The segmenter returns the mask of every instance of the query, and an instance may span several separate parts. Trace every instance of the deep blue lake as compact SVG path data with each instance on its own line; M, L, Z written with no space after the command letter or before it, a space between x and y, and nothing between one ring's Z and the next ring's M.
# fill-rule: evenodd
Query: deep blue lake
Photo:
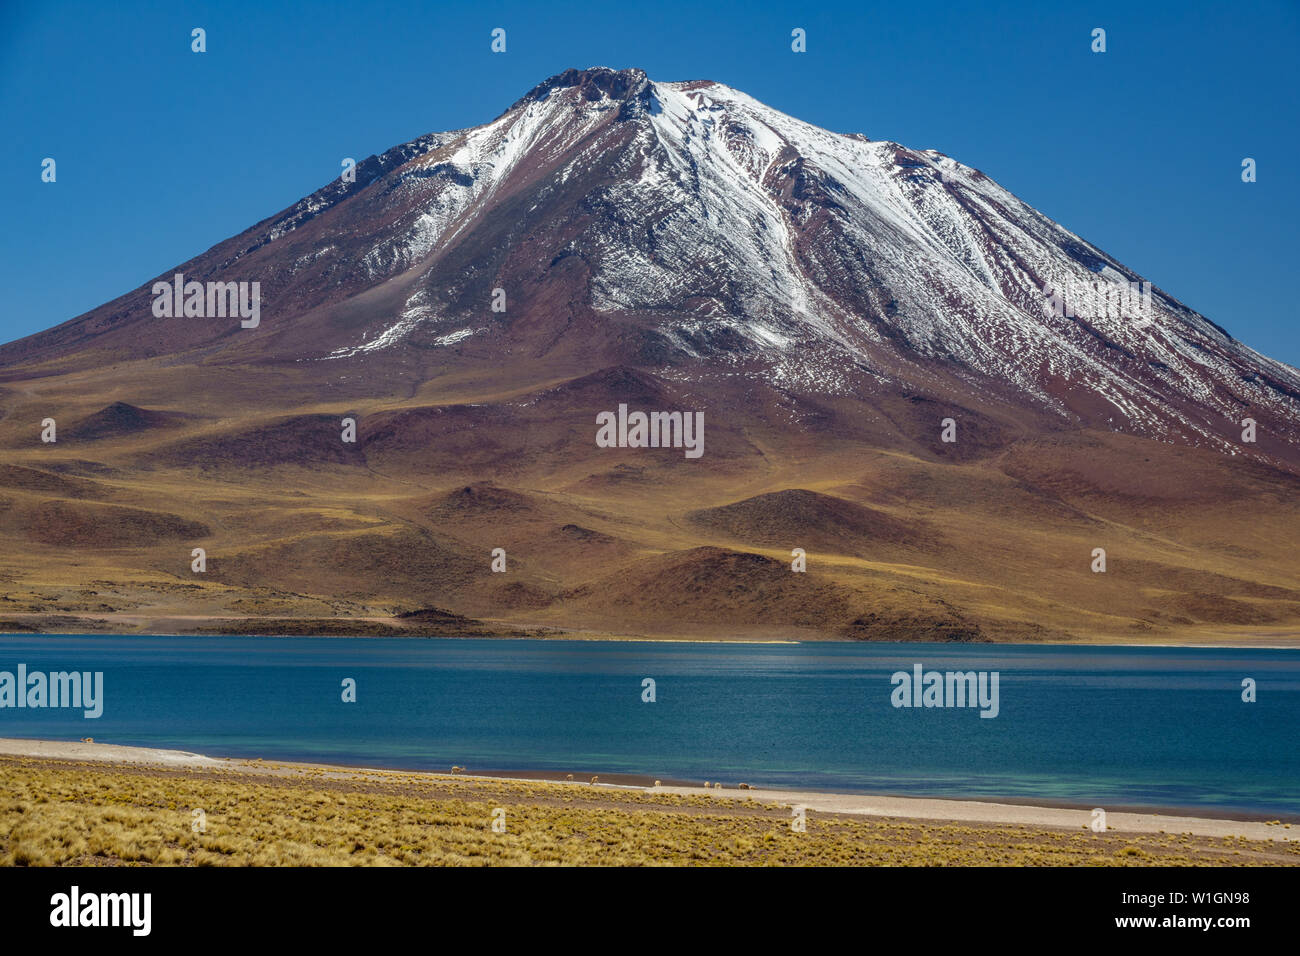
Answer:
M1285 815L1300 812L1300 650L813 643L790 645L622 642L218 637L0 636L0 671L103 671L103 716L86 720L80 710L0 708L0 736L65 739L93 736L97 742L165 747L211 754L419 769L493 769L644 773L663 778L934 796L1060 800L1095 806L1137 805L1236 810ZM917 665L940 671L997 671L1000 713L988 720L975 708L894 708L890 675ZM1242 679L1257 681L1257 701L1242 702ZM356 680L356 703L342 702L343 679ZM642 701L642 679L656 681L654 703Z

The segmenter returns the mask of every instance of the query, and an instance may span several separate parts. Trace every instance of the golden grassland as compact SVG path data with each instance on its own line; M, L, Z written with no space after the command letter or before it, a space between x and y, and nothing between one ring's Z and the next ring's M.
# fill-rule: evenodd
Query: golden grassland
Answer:
M530 384L494 366L479 378L451 375L399 395L316 400L306 381L285 398L281 371L244 368L234 389L227 370L142 363L89 369L0 389L0 633L223 633L600 636L639 638L961 640L1300 645L1300 552L1292 546L1300 521L1296 476L1212 452L1111 433L1071 432L954 452L915 445L915 423L896 433L801 433L767 425L711 425L709 454L698 461L594 447L584 405L545 407L532 418L458 426L435 440L417 429L343 455L336 424L346 414L365 422L401 412L438 420L478 406L520 410L566 379L552 371ZM120 398L183 416L165 427L81 435L77 425ZM431 605L472 620L432 624L396 616ZM32 424L58 412L59 442L42 445ZM509 553L508 573L492 573L488 555L499 546ZM794 546L806 550L807 573L789 573ZM206 549L206 571L191 571L192 548ZM1091 569L1095 547L1108 553L1106 573Z
M963 824L808 812L806 832L793 831L789 806L583 785L371 771L344 772L264 765L257 771L95 764L4 756L0 760L0 864L14 866L103 865L372 865L377 866L508 865L1105 865L1300 865L1300 845L1176 834L1123 834L1009 825ZM494 811L504 811L505 832L493 832ZM205 814L201 833L192 827L196 808Z

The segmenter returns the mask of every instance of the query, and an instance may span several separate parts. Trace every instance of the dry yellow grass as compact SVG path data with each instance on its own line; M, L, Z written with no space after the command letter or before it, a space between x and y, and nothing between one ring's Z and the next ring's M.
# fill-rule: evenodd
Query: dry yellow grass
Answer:
M1300 864L1300 845L1167 834L1122 835L1004 825L975 825L808 813L806 833L792 830L789 808L740 801L527 781L470 779L390 772L337 773L286 766L278 777L222 768L209 770L90 764L25 758L0 758L0 864L29 866L150 864L191 865L1164 865ZM194 833L190 822L195 808L204 810L206 830ZM505 832L492 831L493 811L504 809Z
M512 451L509 480L436 442L368 468L334 461L250 465L240 443L288 416L324 416L318 440L332 443L341 416L368 418L425 407L522 405L565 379L493 366L490 375L440 377L409 394L290 405L269 398L282 387L281 372L244 368L234 388L231 369L142 365L106 366L33 381L7 393L0 442L9 452L0 479L0 632L219 633L254 627L260 633L386 633L400 626L392 612L431 604L509 630L547 628L583 635L728 639L940 639L975 632L990 639L1300 645L1300 553L1292 546L1300 520L1294 479L1207 450L1177 447L1112 433L1060 433L961 460L932 456L895 437L819 437L814 446L785 429L749 429L744 438L761 451L682 470L646 456L612 456L567 434L568 414L475 433ZM141 404L194 416L175 427L40 446L31 424L54 412L70 426L121 396L123 379L133 381ZM690 516L770 496L795 496L744 521L702 523ZM203 468L168 448L222 438L231 452L225 468ZM480 511L448 505L466 485L489 478L502 484L500 501ZM689 554L702 547L769 558L771 574L742 577L725 559ZM848 503L878 512L882 533L840 528L837 508ZM509 576L492 575L485 558L498 545L510 554ZM807 575L786 573L795 545L807 549ZM799 507L809 492L839 504L827 512ZM707 582L684 607L680 579ZM189 570L194 546L207 550L207 571ZM1090 570L1095 547L1108 550L1107 573ZM713 570L748 599L742 603L707 576ZM624 579L636 581L629 594L609 592ZM302 440L281 443L290 460Z

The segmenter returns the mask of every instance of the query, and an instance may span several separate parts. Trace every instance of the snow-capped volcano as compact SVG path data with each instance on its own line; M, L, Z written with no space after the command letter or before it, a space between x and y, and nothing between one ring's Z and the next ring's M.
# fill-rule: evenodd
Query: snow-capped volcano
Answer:
M505 353L575 369L631 364L684 382L731 374L801 394L852 398L880 390L1025 406L1048 418L1236 451L1243 417L1266 421L1270 454L1297 442L1300 373L1256 353L1098 249L1031 208L987 176L938 153L821 130L717 82L654 82L640 70L569 70L543 82L486 126L424 136L359 164L355 181L334 183L177 269L193 279L261 280L265 318L256 334L235 334L227 322L175 320L162 336L149 308L148 286L66 325L0 350L0 363L61 355L90 344L139 356L204 348L207 361L323 361L332 376L355 364L392 364L415 376ZM491 309L497 289L504 293L504 312Z
M201 626L256 633L537 633L537 627L623 635L918 640L1167 639L1198 643L1295 634L1299 616L1300 372L1261 356L977 171L940 154L818 129L716 82L657 83L639 71L593 68L547 79L486 126L424 136L357 164L355 172L115 301L39 335L0 347L0 578L11 582L4 615L29 627L67 633L69 614L84 614L89 630L127 625L166 635ZM645 414L684 425L673 444L623 441L623 424ZM191 286L237 290L239 312L189 311ZM260 289L257 318L245 325L245 292ZM205 550L207 571L193 572L194 548Z

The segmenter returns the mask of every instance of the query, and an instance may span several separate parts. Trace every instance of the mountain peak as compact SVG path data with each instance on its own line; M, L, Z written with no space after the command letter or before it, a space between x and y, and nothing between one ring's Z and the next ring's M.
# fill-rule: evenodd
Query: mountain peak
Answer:
M617 365L665 370L682 382L725 376L839 400L878 390L974 401L997 395L1018 416L1024 408L1068 422L1238 452L1245 409L1271 439L1265 457L1300 459L1300 372L1252 352L1111 257L1032 208L988 177L936 152L829 132L719 82L655 82L642 70L595 66L555 73L491 123L422 137L359 163L355 180L339 180L160 278L258 282L268 322L248 336L222 321L157 322L149 284L58 329L0 348L0 371L24 361L91 365L107 354L146 358L210 352L204 361L321 363L321 376L364 365L417 381L522 355L548 381L556 366L578 375Z
M570 68L552 76L536 86L512 106L511 109L524 104L543 101L553 92L560 89L576 89L583 103L605 98L628 101L633 100L650 86L650 81L645 72L639 69L633 68L619 70L602 66L594 66L584 69Z

